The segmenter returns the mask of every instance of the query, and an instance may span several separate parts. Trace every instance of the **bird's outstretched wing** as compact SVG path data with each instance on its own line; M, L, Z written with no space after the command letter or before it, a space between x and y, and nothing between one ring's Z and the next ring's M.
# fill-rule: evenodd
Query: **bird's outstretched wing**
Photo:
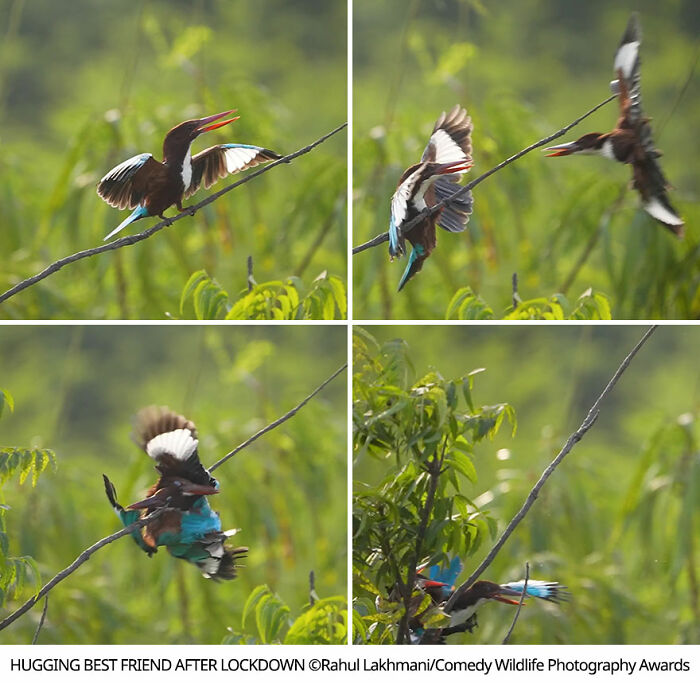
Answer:
M641 29L638 14L634 12L631 16L616 53L614 61L614 71L618 79L616 88L620 95L620 101L621 114L631 124L636 125L643 120L641 101L641 82L639 49L641 42Z
M164 170L162 165L153 159L152 154L144 153L135 156L123 162L108 172L100 181L97 188L98 195L111 206L121 209L135 209L141 202L145 193L148 180Z
M157 470L165 476L180 476L196 484L216 486L217 482L200 463L198 455L198 443L196 427L193 422L165 407L151 406L140 411L136 417L132 436L135 442L155 461Z
M191 196L203 185L206 190L218 180L230 174L235 174L263 163L283 158L278 154L271 150L256 146L240 144L223 144L208 148L192 157L192 178L189 186L185 191L185 197Z
M432 134L423 154L421 161L426 162L446 163L462 161L471 161L472 145L471 140L472 122L465 109L458 105L457 105L448 113L443 112L436 122Z

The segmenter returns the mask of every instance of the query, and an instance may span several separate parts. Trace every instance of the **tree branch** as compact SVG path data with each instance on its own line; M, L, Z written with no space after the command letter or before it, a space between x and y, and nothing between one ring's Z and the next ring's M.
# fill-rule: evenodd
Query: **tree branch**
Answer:
M292 417L337 376L348 367L346 362L311 393L292 409L265 427L260 430L220 459L207 469L212 472L234 455L255 441L260 437L283 423Z
M163 507L156 510L152 513L134 522L128 526L100 540L85 550L67 567L58 573L40 589L38 593L0 622L0 632L29 610L45 595L60 582L71 574L90 558L96 551L108 544L142 527L163 513L167 508Z
M488 177L535 149L544 145L563 135L582 121L609 102L618 96L614 94L609 97L566 126L554 133L538 141L503 161L467 184L440 202L431 207L427 207L405 225L401 227L401 233L406 234L421 221L441 210L443 207L472 189ZM389 240L389 233L385 232L364 243L353 248L353 255L379 245Z
M44 597L44 605L40 619L39 623L36 630L32 640L32 645L36 645L41 630L43 626L46 617L48 606L48 602L49 598L47 593Z
M220 197L243 184L248 182L277 166L289 162L298 157L306 154L325 141L346 127L348 123L344 123L333 130L307 146L293 153L276 160L253 172L238 181L207 197L200 202L188 208L173 218L164 220L140 233L125 236L112 242L78 252L54 262L38 273L20 282L0 295L0 304L19 292L35 284L69 264L95 255L134 244L148 238L157 232L177 221L194 214L200 209L216 200Z
M420 523L416 537L415 554L409 568L404 595L403 595L405 611L399 623L399 628L397 636L397 644L404 644L408 635L408 624L410 617L410 605L417 572L417 566L420 559L423 544L437 489L439 477L443 467L448 438L445 436L441 454L434 453L432 461L429 466L430 480L428 491L421 515Z
M561 450L554 459L544 471L530 492L521 508L512 519L486 557L468 578L457 588L444 607L444 612L449 612L459 597L483 572L491 563L516 527L525 516L536 500L541 489L557 467L577 442L581 440L597 419L602 401L608 396L634 357L658 326L653 324L645 333L639 341L622 362L613 376L594 403L580 427L570 436Z
M503 646L504 645L508 644L510 638L518 619L525 597L529 580L529 564L530 563L526 562L525 569L525 579L523 589L517 609L510 627L507 633L502 642Z

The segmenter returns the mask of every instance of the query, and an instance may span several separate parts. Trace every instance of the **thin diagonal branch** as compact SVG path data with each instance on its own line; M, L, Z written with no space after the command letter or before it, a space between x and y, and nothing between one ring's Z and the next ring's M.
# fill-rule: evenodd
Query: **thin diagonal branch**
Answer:
M530 492L521 508L512 519L486 557L468 578L454 592L444 607L444 612L449 612L459 597L484 571L492 562L513 531L526 515L536 500L541 489L557 467L576 444L581 440L597 419L601 404L612 390L637 353L656 329L656 325L650 327L622 362L613 376L592 406L581 425L568 439L559 453L544 471Z
M234 455L251 444L266 433L280 425L292 417L337 376L347 368L347 363L345 363L311 393L292 409L265 427L260 430L220 459L207 469L212 472Z
M508 644L510 638L518 619L526 594L529 578L529 563L526 561L525 570L525 579L523 589L517 609L510 627L502 642L503 645Z
M152 513L134 522L128 526L100 540L85 550L67 567L58 573L40 589L38 593L0 622L0 632L29 610L43 597L60 582L71 574L90 558L96 551L108 544L142 527L163 513L167 508L163 507L156 510Z
M348 123L344 123L314 142L293 153L272 162L202 200L171 219L163 220L140 233L125 236L114 241L94 248L83 250L54 262L38 273L20 282L0 295L0 304L19 292L33 285L71 263L109 251L121 248L145 240L157 232L177 221L194 214L200 209L216 200L228 192L282 164L291 162L295 158L306 154L325 141L346 127Z
M36 630L32 640L32 645L35 645L37 643L39 635L44 623L47 613L49 597L47 593L44 597L44 605L40 619L39 623Z
M618 96L612 95L566 126L554 133L536 142L505 160L462 187L451 195L433 206L426 208L401 228L402 233L406 234L420 222L440 211L443 207L466 193L490 176L533 150L546 144L563 135L582 121L609 102ZM364 243L353 248L353 255L379 245L389 240L389 233L385 232Z

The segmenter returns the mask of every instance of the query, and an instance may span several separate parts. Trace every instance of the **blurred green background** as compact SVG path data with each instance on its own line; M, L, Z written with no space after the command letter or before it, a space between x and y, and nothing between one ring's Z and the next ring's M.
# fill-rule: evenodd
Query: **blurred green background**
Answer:
M58 458L58 471L46 470L33 490L30 480L20 486L15 476L4 487L10 555L30 555L38 562L44 582L73 561L86 547L121 528L106 498L101 475L105 472L115 484L122 505L138 500L156 476L152 462L130 441L131 419L140 408L150 404L167 405L193 419L199 430L201 462L208 467L252 434L296 405L346 360L346 330L342 327L132 327L61 327L4 327L0 332L0 355L13 361L6 364L1 386L14 395L15 412L5 411L0 428L2 446L53 448ZM217 583L203 578L196 567L171 557L163 548L150 559L128 538L120 539L100 551L51 592L47 619L39 643L219 643L233 631L255 632L254 621L241 630L241 611L253 587L267 583L290 607L293 618L308 601L310 569L315 571L317 593L321 598L347 594L346 373L342 374L292 418L215 470L222 491L212 502L226 528L240 528L234 544L250 546L249 556L237 580ZM29 643L42 611L40 604L2 633L3 643ZM7 613L21 605L18 599L7 604Z
M0 229L0 289L4 290L62 257L102 243L102 238L128 214L109 207L95 193L96 182L112 167L137 153L152 152L160 161L163 137L171 127L185 120L237 107L241 119L196 141L193 152L224 141L256 144L289 155L346 121L346 4L344 0L236 0L116 0L96 3L91 0L0 0ZM341 132L307 155L256 179L145 242L75 263L1 305L0 317L27 319L163 319L167 314L178 316L179 295L191 274L204 267L231 295L246 289L246 257L252 254L258 283L298 275L307 285L324 270L346 279L346 132ZM189 206L242 175L224 180L184 202ZM124 234L142 231L159 219L143 219Z
M643 107L653 121L656 144L664 153L661 163L672 185L671 201L686 220L686 239L680 242L638 208L638 193L628 189L630 168L594 157L547 159L537 149L474 188L474 211L466 233L454 236L438 229L438 246L420 273L399 295L395 292L406 261L390 263L386 244L354 256L354 313L356 319L443 319L454 291L469 284L499 313L511 302L511 275L517 271L523 300L561 292L574 300L590 286L609 296L614 319L693 318L700 316L700 238L697 231L700 142L696 132L700 111L698 76L700 13L692 0L658 3L653 0L576 2L572 0L483 2L479 0L356 0L354 7L354 246L388 230L390 200L403 169L418 162L439 114L460 102L474 118L474 167L466 177L471 180L518 151L570 123L608 96L614 55L632 10L639 10L644 38L641 49ZM614 127L620 109L614 100L560 139L567 142L591 131L607 132Z
M700 522L700 380L697 362L700 328L668 325L657 330L642 348L602 406L599 419L548 480L535 503L481 579L503 582L523 579L528 560L532 579L556 580L570 587L572 602L557 608L536 600L522 611L512 643L700 643L700 606L697 589L700 552L698 533ZM537 479L584 417L621 362L644 332L645 327L579 326L381 327L365 326L381 342L404 338L414 369L414 382L432 369L451 379L481 367L472 394L476 406L508 402L516 409L518 428L514 438L506 426L494 440L475 445L473 461L479 478L475 485L464 484L462 493L495 518L499 534L521 506ZM451 636L449 642L500 643L514 615L509 607L495 603L479 609L479 628L473 635ZM367 456L354 460L354 481L376 483L395 463L393 455L382 462ZM460 580L464 581L492 547L488 541L468 560Z

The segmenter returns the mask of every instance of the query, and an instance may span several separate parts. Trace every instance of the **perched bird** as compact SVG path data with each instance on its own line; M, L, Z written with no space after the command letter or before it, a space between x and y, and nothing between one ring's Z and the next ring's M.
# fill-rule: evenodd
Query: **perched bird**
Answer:
M670 203L667 191L669 185L657 160L662 155L654 146L649 119L643 115L641 106L639 49L641 42L641 30L638 16L635 12L631 17L615 56L614 69L617 79L610 84L614 92L619 94L620 116L614 129L607 133L589 133L574 141L545 148L549 156L562 156L574 154L598 154L615 161L632 165L632 186L639 192L644 210L677 236L682 238L684 222Z
M220 178L242 171L268 161L280 159L280 155L268 149L251 145L232 143L213 146L193 156L191 152L192 142L201 134L218 128L237 120L238 116L219 121L237 110L231 110L203 118L185 121L172 128L167 134L163 143L163 162L157 162L150 153L139 154L123 162L108 172L101 180L97 188L97 194L111 206L121 209L133 209L132 213L103 239L109 239L134 221L147 216L157 216L169 220L162 214L174 203L179 212L183 212L182 200L189 197L203 185L207 189Z
M489 581L477 581L467 589L460 592L449 612L445 612L445 604L454 592L454 584L463 568L460 558L453 558L447 567L434 566L421 568L420 577L424 577L423 572L427 571L429 580L442 585L432 589L431 596L436 604L450 617L450 626L440 628L424 628L422 624L414 621L411 636L412 642L419 644L444 644L447 636L457 633L467 631L471 632L478 626L476 616L477 609L490 600L518 606L525 585L524 581L499 584ZM556 603L568 600L570 596L565 587L556 582L528 580L525 591L526 597L534 597Z
M130 534L136 543L150 556L156 552L159 546L165 546L172 555L197 565L205 577L226 580L235 578L239 560L245 557L248 549L244 547L232 548L225 543L237 530L222 531L219 515L210 508L207 496L218 494L219 484L200 463L197 450L198 440L195 425L186 418L165 408L150 407L141 411L137 417L134 433L135 442L156 462L159 479L147 492L147 497L124 508L118 503L114 484L103 474L106 496L125 527L159 508L167 508L161 515Z
M390 234L389 254L393 258L402 256L405 252L405 238L413 245L407 265L399 283L398 292L402 289L408 280L421 270L424 262L436 246L436 223L449 232L460 232L464 230L471 214L473 201L471 193L467 192L446 205L438 213L425 218L404 234L403 228L425 208L434 206L461 188L454 182L473 166L471 137L472 127L471 119L460 105L456 105L447 115L444 111L437 121L420 163L412 165L403 173L391 201Z

